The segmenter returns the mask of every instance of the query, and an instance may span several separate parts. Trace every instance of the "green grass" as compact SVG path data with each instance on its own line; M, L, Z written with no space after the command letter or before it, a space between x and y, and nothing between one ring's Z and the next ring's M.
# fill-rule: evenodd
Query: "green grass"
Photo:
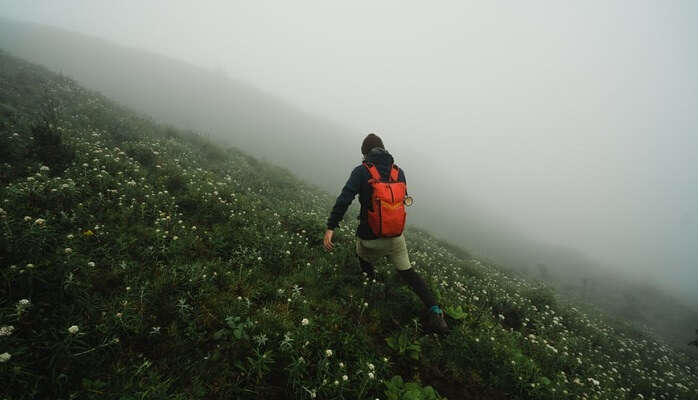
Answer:
M325 220L335 197L299 180L285 170L254 159L235 149L221 149L194 134L161 126L37 66L0 54L0 328L0 379L5 399L54 398L143 398L372 399L462 397L540 399L584 398L613 399L698 399L697 363L643 332L607 320L603 315L588 315L557 300L549 289L524 281L411 227L405 232L412 262L432 287L444 309L452 311L451 334L441 337L424 334L420 325L421 303L384 261L376 282L363 279L353 252L356 206L336 233L337 249L329 254L321 246Z

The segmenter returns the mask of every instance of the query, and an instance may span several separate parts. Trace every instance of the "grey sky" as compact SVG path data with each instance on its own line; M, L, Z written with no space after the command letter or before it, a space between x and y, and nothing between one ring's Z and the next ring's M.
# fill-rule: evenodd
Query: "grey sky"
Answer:
M0 14L11 18L54 25L164 54L220 71L273 93L306 110L353 128L361 135L376 131L406 169L431 168L435 178L462 189L462 194L509 221L535 240L577 248L597 260L630 270L648 272L663 283L686 289L698 286L698 82L698 3L690 1L615 2L603 1L490 2L356 1L348 2L308 1L189 2L179 1L70 1L52 2L0 1ZM420 165L426 155L434 164Z

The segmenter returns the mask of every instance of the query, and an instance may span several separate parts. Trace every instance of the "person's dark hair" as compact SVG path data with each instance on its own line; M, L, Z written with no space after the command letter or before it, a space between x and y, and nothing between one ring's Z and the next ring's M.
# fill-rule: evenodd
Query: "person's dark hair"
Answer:
M365 138L362 143L361 148L362 154L365 155L374 147L379 147L384 149L383 143L380 137L370 132Z

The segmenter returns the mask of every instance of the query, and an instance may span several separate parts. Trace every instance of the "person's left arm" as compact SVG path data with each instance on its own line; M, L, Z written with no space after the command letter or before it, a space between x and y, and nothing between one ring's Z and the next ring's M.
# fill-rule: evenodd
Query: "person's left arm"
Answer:
M398 181L399 182L405 182L405 194L406 198L408 196L406 180L404 172L405 171L401 168L399 168Z

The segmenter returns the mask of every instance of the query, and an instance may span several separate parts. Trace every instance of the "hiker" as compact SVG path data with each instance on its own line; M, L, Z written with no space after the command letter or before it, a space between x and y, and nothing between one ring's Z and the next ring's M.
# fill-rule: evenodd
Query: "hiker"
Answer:
M406 182L404 171L393 164L394 158L385 148L380 137L372 133L365 137L361 146L361 151L364 157L362 164L355 167L337 199L328 219L323 244L328 251L333 249L332 237L334 232L358 192L361 206L357 231L356 252L362 270L370 279L375 276L374 264L382 257L388 256L400 275L429 309L427 323L432 330L441 333L446 333L448 329L441 310L425 282L411 266L408 255L405 238L403 232L406 216L404 202L407 197Z

